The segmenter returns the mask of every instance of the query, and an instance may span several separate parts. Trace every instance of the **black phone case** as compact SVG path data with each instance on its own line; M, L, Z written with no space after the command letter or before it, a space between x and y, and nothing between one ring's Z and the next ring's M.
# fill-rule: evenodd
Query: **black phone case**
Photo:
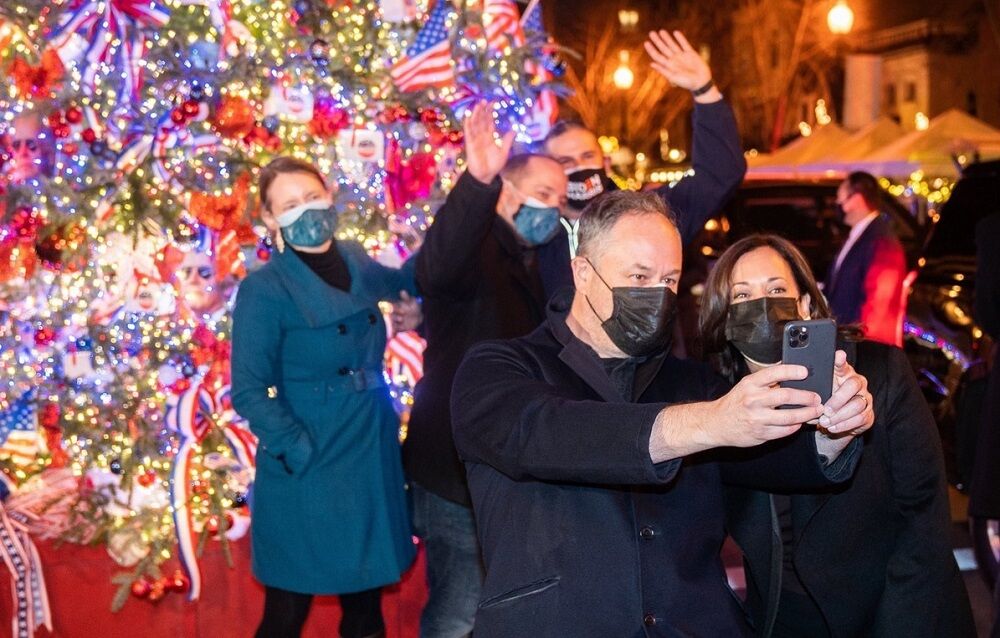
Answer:
M785 327L783 337L782 363L800 365L809 369L809 376L803 380L782 382L782 387L811 391L819 395L823 404L829 399L832 393L834 361L836 348L836 323L829 319L791 321ZM797 334L801 340L801 327L807 328L808 339L806 343L793 347Z

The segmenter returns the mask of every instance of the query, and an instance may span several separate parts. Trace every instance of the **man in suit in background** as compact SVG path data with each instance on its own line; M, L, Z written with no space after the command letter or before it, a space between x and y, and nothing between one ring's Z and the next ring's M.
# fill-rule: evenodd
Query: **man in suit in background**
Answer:
M881 189L874 177L866 172L853 172L838 187L837 203L843 214L844 220L851 230L827 277L824 290L837 321L841 324L860 323L864 329L866 338L895 346L902 346L902 323L905 310L904 286L907 270L904 251L889 222L879 211Z

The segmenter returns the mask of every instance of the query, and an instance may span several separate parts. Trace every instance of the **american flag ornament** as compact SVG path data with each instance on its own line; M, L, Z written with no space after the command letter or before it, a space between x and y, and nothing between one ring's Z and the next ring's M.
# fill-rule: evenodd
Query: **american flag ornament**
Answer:
M528 134L534 141L544 139L552 125L558 119L558 106L556 94L550 89L542 89L529 107L528 118ZM530 37L545 33L542 15L542 9L540 0L531 0L525 11L520 23L523 30ZM532 77L532 83L537 86L546 84L552 81L554 77L548 66L551 56L543 51L546 60L541 64L531 60L526 61L525 72Z
M34 403L34 392L30 390L10 404L6 410L0 411L0 459L8 459L19 465L24 465L33 462L41 449L43 439L38 432L37 412Z
M397 87L404 92L411 92L431 88L453 87L455 79L450 42L451 31L454 18L454 12L450 0L437 0L425 24L417 34L413 43L391 69L390 74Z
M492 49L501 51L507 46L520 46L524 44L524 34L519 20L520 14L516 4L511 0L485 0L483 8L483 20L488 46Z

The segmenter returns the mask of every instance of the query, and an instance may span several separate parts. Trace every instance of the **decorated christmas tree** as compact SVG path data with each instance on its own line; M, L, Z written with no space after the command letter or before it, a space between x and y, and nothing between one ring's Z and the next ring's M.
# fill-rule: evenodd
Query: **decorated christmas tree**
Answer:
M201 585L197 557L204 542L236 540L249 529L247 499L253 483L255 439L228 403L229 307L241 276L270 255L271 239L255 221L255 170L279 154L306 158L339 183L340 237L359 240L384 263L399 264L416 248L434 209L462 169L461 117L478 100L491 103L498 121L527 145L544 135L554 116L559 64L542 26L538 1L523 7L507 0L390 0L354 2L347 0L13 0L0 6L0 70L11 80L0 96L0 405L0 468L12 492L3 510L36 536L103 545L122 568L114 608L134 596L155 600L174 590L197 599ZM420 373L420 339L411 333L391 339L387 364L404 423L410 388ZM30 600L36 625L45 614Z

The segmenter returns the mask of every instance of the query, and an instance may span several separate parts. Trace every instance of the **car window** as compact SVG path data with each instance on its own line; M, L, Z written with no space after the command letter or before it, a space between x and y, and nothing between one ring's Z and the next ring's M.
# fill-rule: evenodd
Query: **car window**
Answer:
M948 256L958 256L971 257L975 255L975 227L980 220L993 213L1000 212L1000 163L984 164L981 171L969 171L970 176L959 181L949 199L941 210L941 216L933 231L925 253L926 257L930 259ZM992 164L997 164L992 170L985 170Z
M742 200L740 214L733 218L733 231L737 238L758 232L775 233L791 240L819 241L823 238L825 225L821 203L814 197L803 196L799 197L789 196L755 197L751 196Z

